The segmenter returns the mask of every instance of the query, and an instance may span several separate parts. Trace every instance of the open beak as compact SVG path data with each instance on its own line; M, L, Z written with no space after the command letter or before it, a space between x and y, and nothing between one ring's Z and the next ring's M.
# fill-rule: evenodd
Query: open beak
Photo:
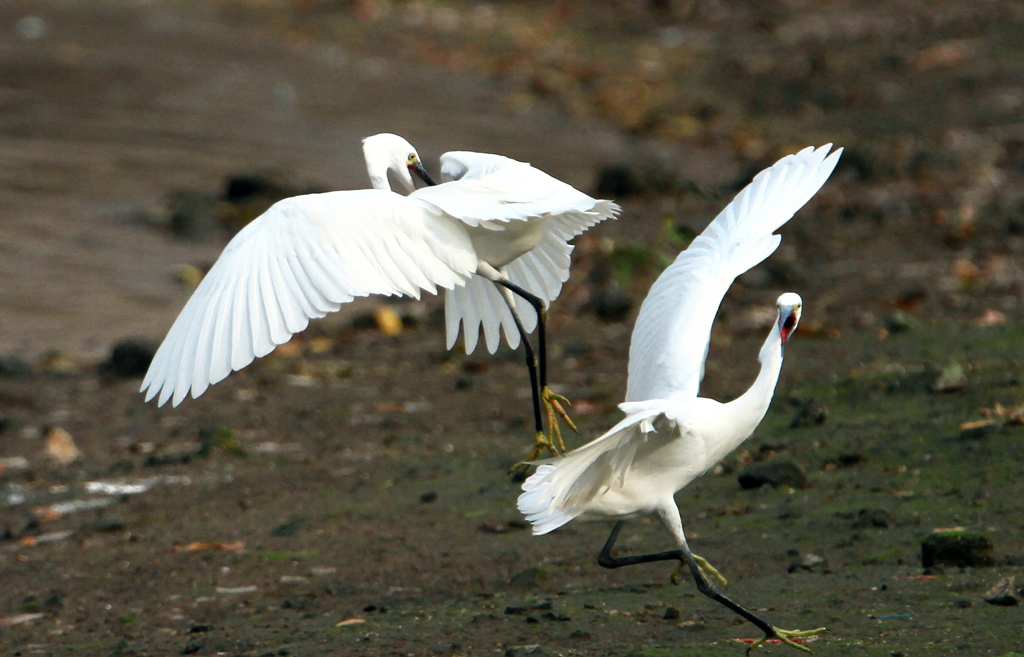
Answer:
M779 310L779 317L778 321L779 325L781 340L781 345L783 353L788 340L796 329L800 318L800 310L799 306L782 306Z
M417 161L408 165L408 168L411 174L418 176L427 186L435 186L436 184L426 171L421 162Z

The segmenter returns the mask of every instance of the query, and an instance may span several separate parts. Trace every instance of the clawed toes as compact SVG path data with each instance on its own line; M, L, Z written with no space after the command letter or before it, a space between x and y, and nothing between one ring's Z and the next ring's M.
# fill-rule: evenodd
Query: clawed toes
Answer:
M772 633L767 635L762 639L754 643L748 648L747 653L748 657L751 655L752 651L770 639L776 639L782 643L808 653L813 653L810 648L795 641L792 639L813 636L828 630L824 627L808 630L786 630L779 628L772 627Z

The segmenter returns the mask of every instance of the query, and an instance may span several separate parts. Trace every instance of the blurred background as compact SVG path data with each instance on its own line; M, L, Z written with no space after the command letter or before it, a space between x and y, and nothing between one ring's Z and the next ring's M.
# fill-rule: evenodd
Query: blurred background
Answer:
M1019 363L1024 240L1024 3L1004 0L771 0L573 0L498 2L411 0L4 0L0 8L0 487L1 638L28 654L320 654L476 654L540 642L553 654L620 654L696 642L702 654L737 654L741 647L717 641L730 617L664 583L667 572L599 573L591 561L605 529L573 529L533 541L514 513L515 485L504 474L528 442L529 396L519 354L445 353L439 301L361 301L318 323L270 357L175 410L144 407L135 391L147 357L232 234L279 198L305 192L369 187L359 140L382 131L409 138L433 174L444 150L480 150L524 160L596 197L615 199L624 213L577 239L573 275L552 311L552 378L572 400L585 440L597 435L618 418L632 320L652 280L759 169L802 147L830 142L847 149L831 181L787 227L780 252L734 285L716 324L706 392L727 398L745 389L778 292L799 291L807 306L773 413L749 446L692 491L699 552L739 581L738 598L793 613L806 607L847 629L827 647L832 654L895 654L917 639L935 653L1000 654L1014 644L981 595L1001 578L963 570L926 591L895 577L920 575L919 540L937 526L989 532L991 563L1020 574ZM807 472L805 481L741 493L734 474L781 454ZM794 554L823 555L845 583L786 579ZM879 629L874 614L917 614L927 606L932 621ZM900 598L890 605L857 597L885 582ZM644 546L657 550L665 538L656 524L642 525ZM761 545L713 538L726 530L761 536ZM590 611L611 601L632 619ZM561 589L571 611L543 602ZM630 594L637 581L660 583Z

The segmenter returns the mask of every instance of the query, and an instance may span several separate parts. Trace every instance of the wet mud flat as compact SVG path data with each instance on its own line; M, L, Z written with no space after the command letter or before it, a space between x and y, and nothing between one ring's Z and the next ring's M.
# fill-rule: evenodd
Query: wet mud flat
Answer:
M180 241L142 215L178 189L214 193L228 175L263 167L286 169L295 183L344 188L365 186L357 141L383 129L409 136L427 160L452 147L513 154L589 192L603 176L625 213L577 242L573 276L552 312L552 381L571 398L584 440L598 435L619 418L632 316L655 275L757 169L796 147L833 140L849 149L830 183L784 232L783 249L731 290L714 335L705 391L718 399L734 397L753 379L765 308L783 289L802 292L808 307L769 416L744 448L678 495L690 542L731 580L726 592L784 628L830 627L812 646L818 655L1021 654L1022 607L983 601L1004 577L1013 601L1024 583L1021 398L1021 152L1021 15L1013 3L926 3L790 5L706 4L684 17L593 12L598 44L564 18L555 36L532 28L550 19L548 6L513 4L516 46L508 48L502 14L490 33L499 43L461 44L444 6L416 25L396 11L372 25L295 4L222 3L198 15L194 3L5 3L0 10L6 26L38 12L50 36L0 43L3 71L0 194L4 217L0 390L0 653L24 655L740 655L755 631L684 584L670 585L671 563L605 572L594 562L610 528L581 522L542 538L532 538L513 506L519 488L507 473L529 444L529 395L519 354L461 356L444 352L436 300L400 310L416 319L394 338L340 315L175 410L142 404L136 378L118 378L95 367L113 343L131 335L158 341L190 292L171 275L179 264L208 265L228 237ZM921 544L939 527L981 533L992 545L984 566L921 565ZM668 538L655 520L631 521L618 545L625 554L664 549ZM753 472L787 479L753 489L738 483Z
M757 632L697 593L692 583L670 584L671 563L604 571L594 561L609 529L604 523L577 523L544 537L532 537L513 507L518 487L507 471L528 442L526 390L519 355L501 351L496 359L445 354L433 327L424 324L391 338L373 329L348 329L335 337L336 349L316 354L316 338L299 337L294 351L272 355L173 411L139 404L136 380L104 380L96 374L39 372L0 378L0 392L8 408L0 483L0 571L3 581L0 634L8 654L678 655L740 654ZM691 543L730 579L726 592L785 628L830 627L812 646L817 654L1010 654L1019 647L1022 606L991 605L982 598L1004 576L1024 583L1023 485L1024 430L1008 418L1020 399L1019 325L975 328L941 321L880 339L876 332L796 336L770 415L743 448L678 495ZM581 432L592 437L619 417L614 407L626 361L611 328L584 317L566 319L559 335L586 331L599 339L589 351L554 369L561 385L578 392ZM981 531L992 544L989 567L921 566L921 543L935 528ZM740 390L760 340L744 336L713 350L709 376L736 363L737 371L716 376L716 388ZM665 548L668 536L656 521L629 522L618 547L626 554ZM61 425L82 455L63 467L43 450L49 425ZM744 490L738 477L752 468L786 471L792 463L804 478ZM958 363L963 377L947 392L935 390L949 362ZM556 341L553 353L564 356L573 343ZM521 400L518 404L481 404L480 399Z

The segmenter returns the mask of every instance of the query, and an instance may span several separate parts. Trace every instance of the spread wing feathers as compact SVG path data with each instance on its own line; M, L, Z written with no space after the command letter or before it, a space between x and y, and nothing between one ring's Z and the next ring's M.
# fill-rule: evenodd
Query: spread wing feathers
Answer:
M596 200L530 166L503 156L468 152L451 152L442 156L442 174L457 181L419 190L412 195L436 205L443 211L469 224L502 231L510 220L544 218L545 233L537 246L504 267L504 271L512 282L538 297L547 305L557 297L563 284L569 277L572 247L567 242L599 222L616 217L621 208L611 201ZM446 293L446 320L448 349L452 348L457 341L461 325L467 354L475 350L482 328L488 352L494 353L499 346L502 332L510 348L517 349L521 338L502 294L493 284L479 276L473 276L465 287L453 288ZM537 317L532 306L520 297L514 296L516 309L527 332L532 333L536 329ZM525 174L519 183L517 171ZM556 198L553 191L559 191L563 197Z
M759 173L662 274L652 287L640 310L631 341L626 401L696 397L701 379L713 321L724 295L736 277L761 262L775 251L782 238L772 233L789 220L820 188L833 170L841 153L841 147L827 157L829 144L816 149L809 148L783 158L771 167Z
M547 305L557 298L564 282L568 280L573 246L566 242L598 222L617 215L619 208L616 204L606 201L598 201L593 212L564 214L547 218L545 225L546 231L538 246L505 266L504 270L511 282L540 298ZM457 341L461 325L467 354L475 350L482 327L488 352L494 353L500 345L500 334L504 332L505 340L511 349L518 348L520 341L519 333L502 293L494 284L475 274L464 287L453 288L447 291L445 307L448 349L452 348ZM516 309L528 334L536 329L537 314L531 305L521 297L513 295Z
M243 229L233 238L187 303L155 355L142 386L147 401L159 395L160 406L171 399L176 407L190 391L197 398L209 386L267 353L307 326L309 319L321 317L354 298L372 294L420 296L422 289L434 293L438 287L451 288L461 284L475 271L477 259L465 229L457 221L415 201L385 190L359 190L307 195L283 199Z
M522 484L523 492L518 499L517 507L533 525L533 533L538 535L547 533L568 522L585 511L586 505L609 490L622 486L632 467L643 454L651 452L677 436L679 427L684 421L677 407L663 400L654 400L637 404L623 403L621 407L628 415L604 435L558 459L553 459L542 462L535 473Z
M463 331L466 353L472 353L475 349L482 328L488 352L494 353L500 345L500 333L504 333L506 341L511 349L518 348L520 341L519 333L502 293L497 285L478 275L474 275L465 286L446 290L446 320L448 349L452 348L457 341L461 325ZM570 257L573 247L565 242L559 235L552 231L545 234L540 244L505 267L505 272L512 282L538 297L548 304L558 296L563 283L569 278ZM513 295L517 311L527 332L532 334L537 324L537 314L529 303L517 295Z
M618 206L608 201L597 200L529 165L503 156L462 151L444 153L441 159L443 176L451 180L436 186L422 188L409 195L431 204L469 225L499 230L508 222L563 215L581 225L574 234L578 234L590 226L618 213Z

